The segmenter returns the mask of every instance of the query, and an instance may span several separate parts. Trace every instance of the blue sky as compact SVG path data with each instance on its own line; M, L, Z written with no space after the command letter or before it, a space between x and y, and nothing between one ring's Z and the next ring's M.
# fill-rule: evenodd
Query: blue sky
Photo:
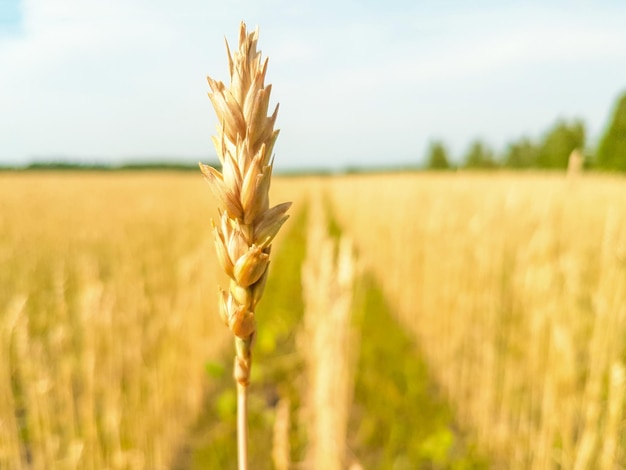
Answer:
M275 148L277 168L372 166L421 162L431 139L443 139L457 160L465 152L471 140L479 136L500 151L510 141L524 135L538 137L560 118L583 118L593 145L604 130L617 97L626 89L626 5L622 2L561 1L525 2L397 1L189 0L174 2L163 0L0 0L0 163L19 163L50 157L103 162L179 156L189 159L208 159L214 154L210 137L215 131L215 119L207 93L206 75L227 81L224 35L234 47L240 20L260 29L260 49L270 58L268 74L274 103L280 102L278 125L282 132Z

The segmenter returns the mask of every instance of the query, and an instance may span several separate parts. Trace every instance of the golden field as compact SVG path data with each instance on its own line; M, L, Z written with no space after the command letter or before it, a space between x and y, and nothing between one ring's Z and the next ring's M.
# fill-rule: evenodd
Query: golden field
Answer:
M0 345L3 357L0 374L0 468L165 468L200 405L202 384L201 368L206 356L223 345L222 337L212 334L218 324L212 295L206 295L207 287L216 282L205 189L201 184L185 184L179 177L164 175L39 174L0 175L0 249L0 304L2 308Z
M424 173L313 178L274 178L271 202L294 201L293 216L274 244L277 254L308 197L321 194L343 233L354 239L360 265L371 272L402 329L415 340L436 386L452 407L457 425L474 440L494 468L612 469L626 466L624 422L626 323L626 179L618 177L527 174ZM203 407L203 396L211 384L204 366L230 346L230 336L217 315L217 284L222 281L215 258L210 221L216 214L213 197L198 173L0 173L0 416L0 469L170 469ZM269 277L292 291L302 288L289 276L273 269ZM459 468L441 462L425 468ZM375 339L362 336L361 345Z
M368 176L328 181L327 189L342 225L353 234L362 255L375 274L401 323L415 335L433 376L452 403L461 426L470 429L497 468L520 469L612 469L626 466L624 422L626 327L626 181L623 177L593 176L566 179L562 174L463 174Z
M228 336L223 334L216 310L217 273L209 218L214 215L212 199L201 177L160 174L37 173L0 175L0 346L3 359L0 363L0 468L166 468L201 404L204 362L223 347Z

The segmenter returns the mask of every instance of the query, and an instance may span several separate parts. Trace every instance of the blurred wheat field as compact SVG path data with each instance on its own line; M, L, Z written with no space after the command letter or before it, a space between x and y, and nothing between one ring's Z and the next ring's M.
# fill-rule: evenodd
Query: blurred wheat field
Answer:
M168 468L201 403L205 361L224 347L225 340L216 311L214 255L210 230L212 199L199 175L155 174L43 173L12 174L0 174L0 468L33 469Z
M351 232L403 325L416 336L433 375L454 406L460 424L477 436L479 445L487 451L495 468L531 468L604 469L623 468L626 464L623 406L625 389L624 364L626 347L626 182L623 177L598 176L567 180L561 175L513 174L459 174L440 174L347 177L328 181L327 189L344 229Z
M56 468L165 468L201 402L202 362L222 345L220 336L211 334L217 324L211 296L205 295L206 286L216 282L206 217L197 209L203 199L203 185L188 178L182 185L179 177L155 174L44 174L0 175L0 259L0 304L3 310L0 344L3 357L0 379L1 435L0 462L11 462L5 468L51 469Z
M296 215L310 193L323 194L344 232L355 241L359 262L372 272L401 327L416 340L433 379L452 405L459 425L474 437L495 468L613 469L626 467L624 420L626 322L626 181L621 177L585 176L568 181L563 175L433 173L312 178L278 178L273 182L272 201L293 200ZM216 311L218 278L210 222L216 215L213 198L199 174L171 173L0 173L0 469L170 469L203 405L203 392L211 385L204 366L230 345L230 338ZM271 270L270 278L284 289L301 289L290 275ZM349 433L360 435L358 417L353 413ZM279 253L287 229L274 242ZM462 468L440 462L431 468ZM260 323L259 349L263 350L263 327ZM361 338L364 349L374 338Z

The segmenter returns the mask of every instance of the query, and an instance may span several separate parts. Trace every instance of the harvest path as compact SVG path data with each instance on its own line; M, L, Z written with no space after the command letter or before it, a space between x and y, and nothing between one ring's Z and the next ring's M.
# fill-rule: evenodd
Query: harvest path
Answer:
M360 336L353 405L350 414L348 440L353 458L365 468L393 469L486 467L455 430L453 415L445 403L439 399L415 344L392 318L389 308L382 294L370 276L366 274L357 281L353 315L354 325ZM290 458L292 462L301 462L305 455L306 431L298 420L298 408L301 404L303 360L297 351L297 336L301 325L304 306L301 293L301 268L306 248L306 210L301 210L289 224L290 230L274 256L265 296L259 308L259 334L255 352L251 390L250 459L258 469L272 469L272 430L278 402L287 398L290 404ZM205 412L198 420L186 447L179 454L175 469L230 468L235 462L235 394L230 372L232 355L229 350L222 361L206 365L210 380L210 390L205 401ZM333 236L338 237L341 229L334 223L328 228Z

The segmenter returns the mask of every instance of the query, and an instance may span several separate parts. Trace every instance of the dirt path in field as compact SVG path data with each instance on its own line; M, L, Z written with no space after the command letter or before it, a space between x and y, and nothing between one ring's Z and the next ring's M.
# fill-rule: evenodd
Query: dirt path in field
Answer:
M353 404L351 408L348 439L351 453L364 469L435 469L488 468L466 442L455 428L453 415L429 379L426 366L418 354L416 345L396 323L381 292L370 277L365 275L358 282L355 294L354 325L361 335ZM278 400L288 397L290 404L290 457L292 462L303 462L306 446L306 433L298 419L302 383L303 361L296 351L296 337L303 314L300 273L306 245L306 213L297 215L280 250L273 253L272 270L259 311L259 335L255 350L249 409L249 458L255 470L272 470L272 431ZM236 468L235 432L236 398L231 372L233 352L227 351L222 362L207 364L210 385L205 404L205 413L200 416L185 448L181 450L174 470ZM335 236L339 234L339 227L331 223L330 231Z

